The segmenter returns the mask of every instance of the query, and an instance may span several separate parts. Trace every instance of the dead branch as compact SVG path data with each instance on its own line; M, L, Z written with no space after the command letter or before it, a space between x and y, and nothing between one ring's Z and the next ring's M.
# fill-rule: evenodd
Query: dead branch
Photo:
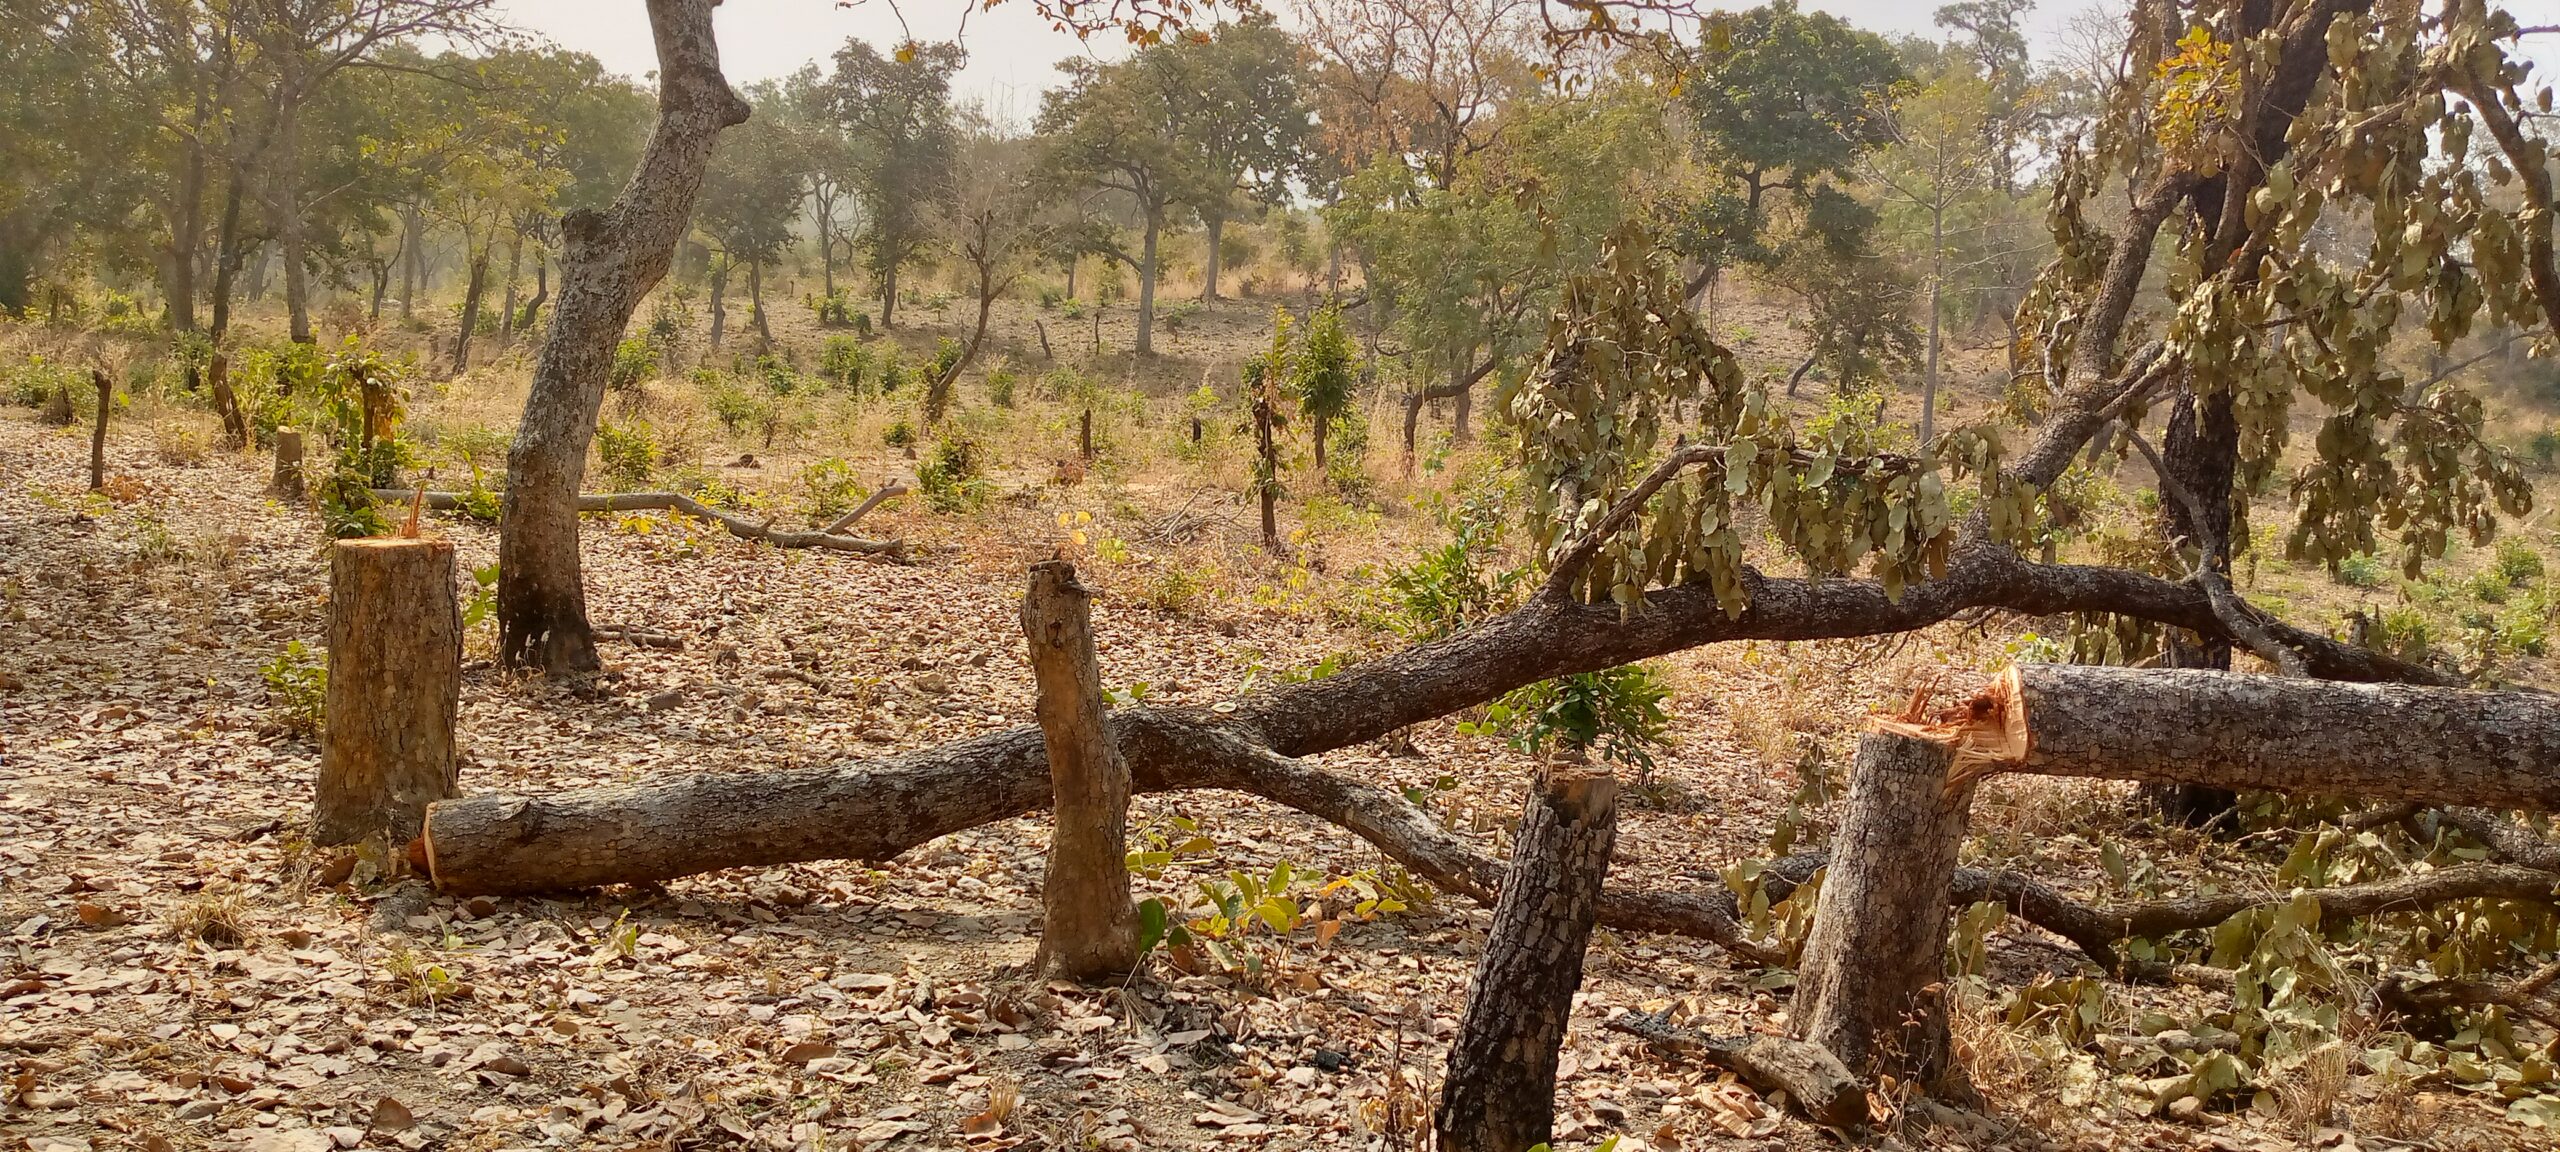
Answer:
M646 647L673 650L683 650L687 643L681 636L661 630L638 625L605 624L595 626L592 631L596 639L616 639Z
M1691 1060L1730 1071L1763 1093L1780 1094L1816 1122L1835 1128L1853 1128L1867 1123L1871 1118L1866 1090L1833 1053L1817 1043L1780 1036L1756 1035L1723 1039L1670 1023L1667 1012L1656 1014L1630 1012L1608 1022L1609 1030L1643 1039L1656 1056L1670 1060Z
M908 494L909 488L893 481L871 494L857 507L832 521L819 530L823 535L841 535L879 505L889 499Z
M758 522L712 507L679 492L640 492L636 493L580 495L577 499L577 512L671 511L715 522L737 538L766 542L783 548L817 548L856 554L898 558L904 551L903 539L878 540L840 535L831 528L814 531L795 531L775 528L770 521ZM423 494L426 506L442 512L462 509L462 493L428 491ZM376 489L373 494L379 499L408 501L419 494L410 490Z
M2406 1015L2437 1015L2450 1008L2502 1007L2555 1028L2560 1028L2560 1006L2540 995L2560 974L2560 962L2554 962L2519 980L2510 983L2473 979L2429 979L2404 971L2386 976L2373 990L2374 1001L2380 1007Z
M2206 592L2215 613L2232 636L2290 677L2307 676L2305 664L2300 655L2277 641L2260 626L2253 609L2239 599L2216 566L2215 557L2219 549L2212 541L2198 541L2200 557L2190 570L2191 579ZM2127 439L2149 462L2160 488L2177 500L2187 513L2191 523L2202 525L2213 523L2199 498L2176 480L2159 455L2138 431L2127 431Z

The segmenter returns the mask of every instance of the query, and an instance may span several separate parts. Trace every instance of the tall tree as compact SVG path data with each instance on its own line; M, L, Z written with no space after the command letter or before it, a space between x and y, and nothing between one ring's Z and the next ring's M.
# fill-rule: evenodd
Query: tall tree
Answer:
M1101 65L1074 59L1059 66L1071 76L1068 85L1046 92L1036 126L1045 176L1060 183L1098 187L1125 198L1139 220L1140 244L1135 254L1115 244L1104 251L1134 269L1140 281L1135 353L1151 354L1160 239L1179 207L1200 201L1211 181L1197 163L1197 153L1179 142L1193 110L1183 107L1186 90L1179 83L1179 71L1167 65L1167 49L1159 45L1123 62Z
M578 542L577 501L614 351L642 297L663 277L687 228L716 142L723 129L745 122L751 110L722 77L712 22L713 0L646 0L658 60L659 114L632 179L606 209L577 209L562 217L561 294L538 356L524 415L510 449L500 528L498 608L500 661L511 666L534 665L556 675L591 671L600 666L585 606Z
M1186 38L1141 57L1167 73L1160 82L1182 95L1178 142L1191 153L1201 179L1191 205L1206 230L1202 298L1218 300L1222 234L1239 198L1270 204L1287 197L1289 181L1306 168L1312 127L1302 92L1299 44L1266 14L1220 25L1204 38Z
M929 384L927 419L938 418L954 380L977 357L986 336L995 300L1008 291L1041 249L1041 231L1047 223L1031 175L1030 141L1007 136L990 123L978 121L961 144L952 196L938 209L936 225L943 242L968 269L976 305L973 328L958 357L946 364Z
M743 264L747 269L752 323L762 341L772 340L762 294L763 270L794 241L793 228L803 196L807 161L803 135L777 115L756 115L736 130L722 134L696 208L699 227L717 244L718 258L726 268ZM726 279L725 267L714 272L712 341L716 347L721 337L722 292ZM761 114L773 112L782 95L770 84L750 89L750 99Z
M893 327L900 272L931 241L930 212L949 192L956 138L950 94L951 78L966 60L959 44L903 43L886 56L859 40L850 40L835 55L826 90L829 104L851 150L851 175L869 215L858 241L878 285L882 328Z
M1981 130L1990 117L1993 89L1967 58L1954 57L1919 89L1893 107L1886 124L1892 143L1874 154L1865 170L1888 203L1914 219L1911 232L1927 237L1919 261L1926 277L1925 304L1926 345L1919 436L1923 448L1934 441L1947 283L1952 257L1949 232L1967 203L1992 190L2000 175L1997 140Z

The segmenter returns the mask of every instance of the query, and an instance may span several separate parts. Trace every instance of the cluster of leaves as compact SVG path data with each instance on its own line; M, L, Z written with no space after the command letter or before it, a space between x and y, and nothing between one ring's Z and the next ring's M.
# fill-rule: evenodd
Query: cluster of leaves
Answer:
M306 737L317 735L325 718L328 671L325 660L315 655L300 640L294 640L261 668L261 677L267 689L270 713L278 725L289 732Z
M1670 693L1659 677L1644 665L1623 666L1540 681L1515 690L1489 706L1483 721L1462 726L1462 731L1506 736L1515 748L1534 756L1558 749L1573 754L1594 753L1607 763L1634 770L1640 780L1648 779L1655 765L1653 750L1663 744L1668 718L1662 705Z

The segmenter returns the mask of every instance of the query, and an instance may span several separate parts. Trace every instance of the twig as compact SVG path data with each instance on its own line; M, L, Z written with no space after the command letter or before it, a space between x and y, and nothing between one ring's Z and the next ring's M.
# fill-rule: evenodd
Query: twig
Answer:
M879 505L889 499L906 494L910 491L904 485L892 482L872 494L857 507L834 520L820 530L823 534L834 535L842 533Z
M1720 457L1725 448L1712 445L1685 445L1675 449L1603 515L1599 522L1560 553L1539 596L1556 601L1567 597L1605 541L1625 526L1660 489L1685 468Z
M2288 676L2307 677L2307 665L2299 653L2275 640L2251 615L2216 568L2216 546L2208 541L2202 543L2199 559L2191 570L2191 578L2205 591L2214 614L2236 638ZM2174 478L2161 458L2137 430L2127 430L2128 441L2145 457L2155 473L2159 486L2182 505L2193 523L2201 526L2210 522L2201 500Z

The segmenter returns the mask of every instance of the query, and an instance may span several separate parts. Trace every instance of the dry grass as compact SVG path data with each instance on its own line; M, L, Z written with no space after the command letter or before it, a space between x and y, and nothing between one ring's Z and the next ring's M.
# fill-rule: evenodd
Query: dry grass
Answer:
M169 919L166 926L170 935L181 940L195 940L218 947L239 947L252 939L253 933L248 920L249 907L245 898L236 890L202 893L181 906Z

